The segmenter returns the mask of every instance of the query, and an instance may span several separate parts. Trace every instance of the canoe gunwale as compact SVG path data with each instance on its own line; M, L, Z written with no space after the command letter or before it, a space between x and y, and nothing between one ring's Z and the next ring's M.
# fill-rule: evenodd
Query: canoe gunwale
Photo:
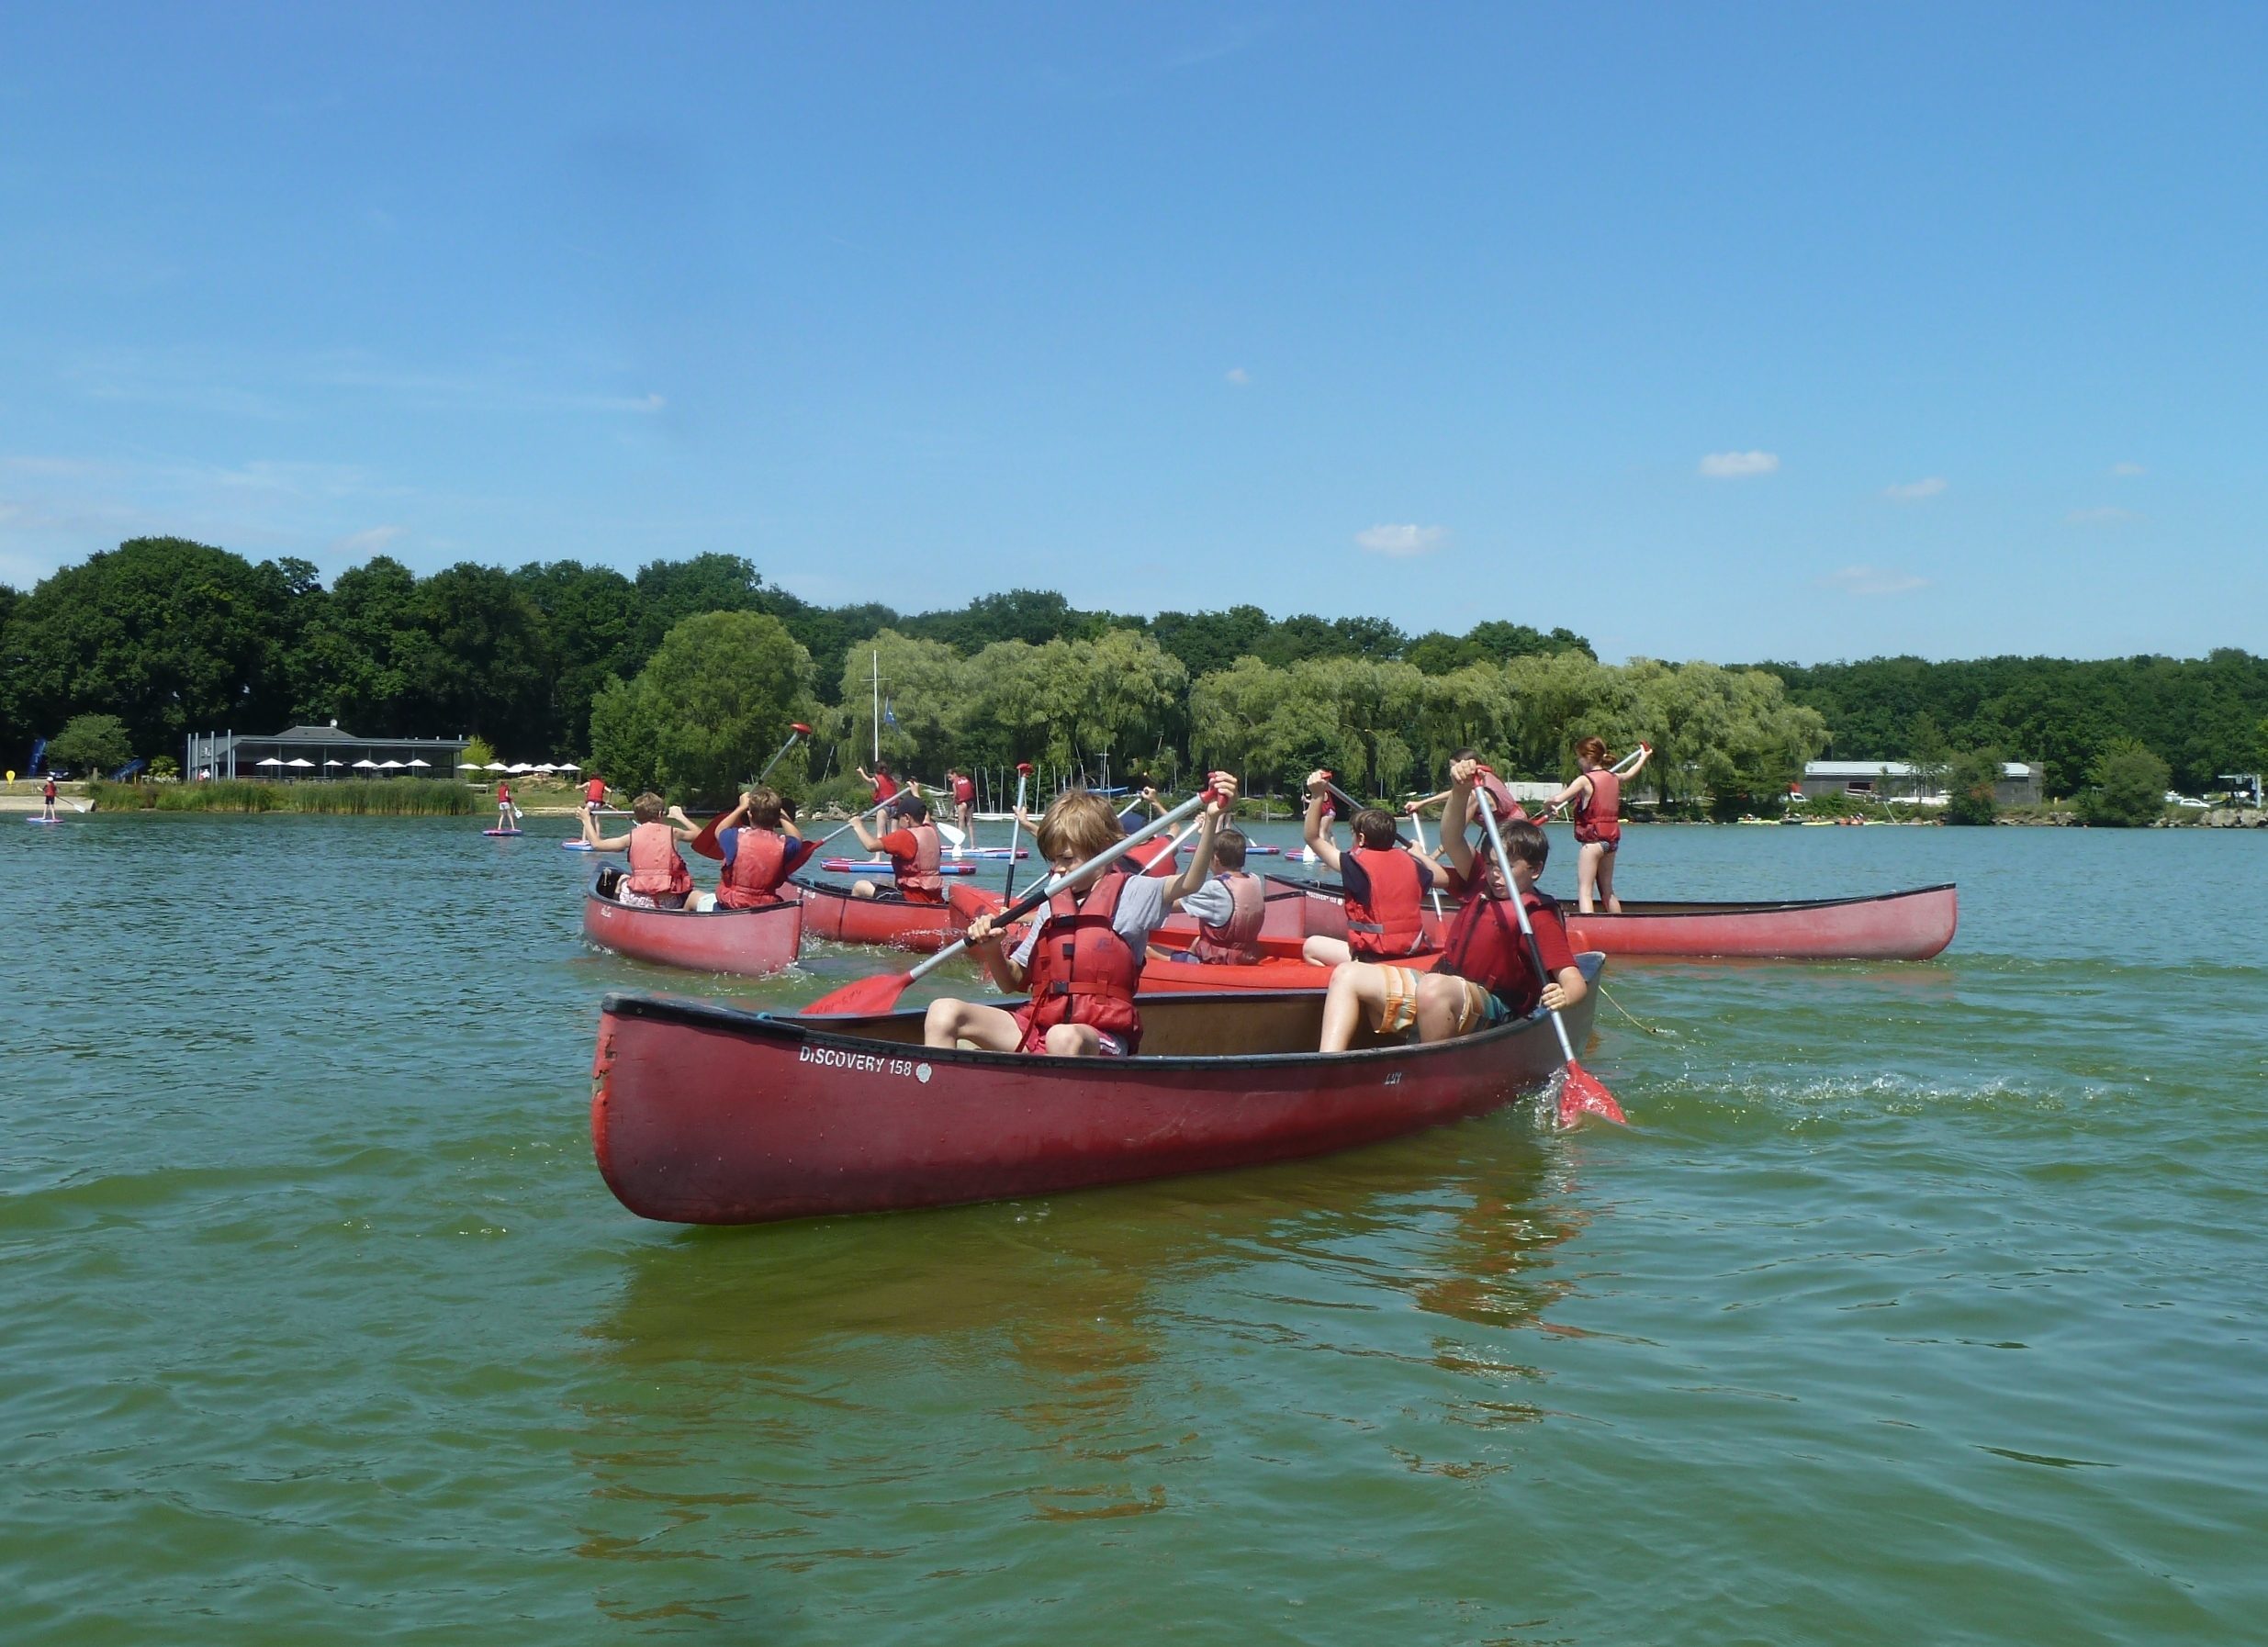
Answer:
M1049 1070L1083 1080L1140 1081L1153 1073L1198 1069L1292 1070L1368 1061L1383 1063L1459 1056L1541 1028L1548 1034L1548 1014L1540 1008L1527 1017L1433 1043L1395 1043L1336 1053L1315 1051L1252 1054L1141 1055L1126 1059L1077 1058L969 1048L928 1048L917 1042L881 1039L825 1025L872 1021L753 1010L719 1002L641 992L615 991L601 999L601 1015L670 1022L788 1046L803 1044L896 1058L917 1054L926 1062L965 1068L1004 1067L1020 1070ZM1175 1005L1208 1003L1241 1009L1269 1001L1314 1003L1314 991L1277 990L1173 993ZM1607 958L1594 949L1576 958L1588 982L1596 983ZM874 1014L872 1018L912 1019L926 1007Z

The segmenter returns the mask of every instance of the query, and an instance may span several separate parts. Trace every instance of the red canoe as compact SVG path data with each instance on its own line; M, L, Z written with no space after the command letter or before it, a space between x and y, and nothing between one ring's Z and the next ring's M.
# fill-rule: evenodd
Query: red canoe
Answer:
M633 958L696 970L756 976L782 970L797 959L804 922L803 905L791 901L755 909L701 912L628 908L591 892L587 894L583 920L585 936L596 946Z
M593 1075L592 1130L597 1162L610 1188L634 1214L668 1222L729 1224L983 1201L1263 1163L1351 1148L1488 1111L1544 1089L1561 1066L1558 1041L1544 1018L1525 1019L1432 1046L1370 1045L1340 1056L1315 1054L1322 997L1302 993L1175 996L1146 1004L1144 1055L1131 1059L1075 1059L921 1048L922 1011L859 1017L801 1017L642 994L610 994L603 1003ZM1566 1015L1577 1043L1589 1030L1591 997ZM1587 976L1597 976L1600 957L1582 957Z
M1303 939L1261 938L1263 959L1254 964L1225 964L1158 958L1154 954L1145 964L1140 984L1141 993L1238 991L1319 991L1327 988L1333 968L1308 963L1302 957ZM1430 970L1441 956L1437 949L1405 958L1396 963L1419 971ZM1162 928L1152 947L1172 950L1179 936Z
M1823 959L1926 959L1948 947L1958 925L1957 889L1950 883L1899 892L1834 900L1727 902L1624 900L1622 914L1579 914L1571 898L1561 902L1572 946L1616 956ZM1338 887L1329 883L1308 883L1301 910L1308 934L1344 937L1347 924ZM1424 919L1427 939L1438 943L1441 931L1429 906ZM1454 914L1455 900L1443 902Z
M1265 912L1262 934L1266 938L1299 939L1308 935L1307 907L1311 898L1308 883L1282 878L1263 877ZM996 890L957 884L947 892L963 924L979 913L996 911L1004 906L1003 895ZM1196 935L1195 922L1185 916L1175 915L1160 929L1164 942L1185 941ZM1340 910L1340 936L1344 936L1344 915L1334 891L1331 907Z
M887 889L870 900L856 898L845 888L799 879L787 883L795 888L804 909L804 931L811 936L848 943L884 946L930 953L960 937L967 917L956 913L952 905L911 903Z

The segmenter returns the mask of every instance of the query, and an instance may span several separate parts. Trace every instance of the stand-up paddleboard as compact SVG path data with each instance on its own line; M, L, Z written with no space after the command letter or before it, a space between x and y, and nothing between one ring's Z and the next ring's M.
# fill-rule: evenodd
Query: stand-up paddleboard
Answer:
M586 852L597 850L591 844L579 840L567 840L560 843L561 847L567 850Z
M820 861L817 867L823 870L833 873L872 874L889 874L893 867L891 860L852 860L845 858L827 858ZM938 864L937 872L941 875L972 875L978 872L975 864L947 862Z
M484 835L491 837L509 836L516 836L525 834L523 830L517 828L503 829L490 828L483 831Z
M57 824L63 821L61 817L31 816L25 820L28 824Z

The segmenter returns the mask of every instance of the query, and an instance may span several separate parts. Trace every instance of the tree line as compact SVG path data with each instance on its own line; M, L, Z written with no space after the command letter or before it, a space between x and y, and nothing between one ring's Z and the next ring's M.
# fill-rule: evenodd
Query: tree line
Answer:
M304 559L260 561L178 538L143 538L57 572L27 593L0 588L0 737L20 765L31 741L85 713L116 716L134 754L171 754L191 729L266 730L332 719L363 736L478 734L509 758L595 756L612 772L710 793L760 764L794 718L818 730L795 767L803 780L840 775L874 750L878 675L883 755L919 773L1030 759L1092 775L1229 765L1258 788L1287 788L1318 764L1378 793L1434 784L1452 749L1481 747L1518 777L1563 777L1577 733L1656 747L1644 787L1657 801L1729 809L1777 795L1812 756L1915 760L1938 769L1987 752L2046 763L2050 794L2097 784L2106 754L2147 749L2185 791L2268 763L2268 660L2229 649L2201 660L1999 658L1945 664L1902 657L1826 665L1600 664L1581 634L1497 620L1410 636L1380 618L1273 617L1255 606L1143 616L1079 610L1054 592L1015 589L947 611L905 614L875 603L821 607L768 584L746 557L712 553L623 572L561 559L508 569L466 563L423 577L382 555L323 581Z

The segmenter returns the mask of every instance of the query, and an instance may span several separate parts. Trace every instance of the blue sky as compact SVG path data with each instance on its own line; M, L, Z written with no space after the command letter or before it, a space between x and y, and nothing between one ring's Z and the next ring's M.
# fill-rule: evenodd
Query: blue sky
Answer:
M418 568L568 556L616 565L727 549L806 598L927 607L1018 584L1124 611L1255 603L1460 631L1485 616L1576 627L1617 658L2185 653L2268 642L2268 7L1147 6L999 7L13 7L0 49L0 578L19 586L130 534L168 532L338 570L382 549Z

